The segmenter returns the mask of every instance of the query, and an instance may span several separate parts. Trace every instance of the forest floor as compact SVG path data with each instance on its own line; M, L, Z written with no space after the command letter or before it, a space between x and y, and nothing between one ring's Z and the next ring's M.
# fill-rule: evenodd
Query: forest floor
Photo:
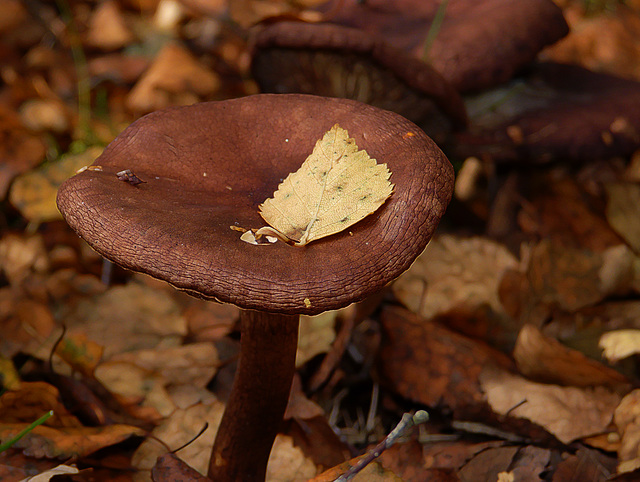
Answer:
M638 480L640 476L640 369L640 150L629 155L580 162L494 167L488 159L452 159L459 172L454 199L430 245L411 268L377 298L312 318L302 317L296 377L283 429L272 452L267 480L286 482L333 480L350 466L348 462L383 440L404 414L426 409L431 419L408 431L355 480L384 481L493 481ZM0 454L0 481L21 480L41 473L46 481L67 469L70 480L148 480L157 458L196 438L176 454L180 460L205 474L212 441L232 383L239 344L237 307L197 300L162 282L109 265L64 223L54 201L60 182L93 161L113 138L140 115L169 106L239 97L259 92L249 72L250 54L245 32L252 24L274 15L311 19L316 0L260 1L191 0L189 8L171 0L57 0L0 1L0 443L6 442L51 410L54 415ZM573 63L640 82L640 3L558 1L572 30L568 37L541 53L542 59Z

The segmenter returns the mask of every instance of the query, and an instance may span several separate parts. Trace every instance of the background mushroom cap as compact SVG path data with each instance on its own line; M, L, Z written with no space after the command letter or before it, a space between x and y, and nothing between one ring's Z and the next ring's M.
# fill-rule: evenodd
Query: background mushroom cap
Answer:
M179 288L246 308L273 312L314 314L344 306L376 291L405 271L425 247L450 200L453 182L453 168L437 146L416 126L399 115L353 101L301 95L266 95L168 109L150 114L132 124L112 142L94 164L103 170L85 170L65 182L58 191L58 205L68 224L98 252L123 267L165 280ZM258 212L258 205L272 195L286 175L297 170L312 150L316 141L337 122L370 156L389 166L396 189L383 207L348 230L299 248L280 243L260 247L240 241L240 234L229 227L257 228L265 225ZM134 186L117 178L116 173L128 168L145 183Z
M566 35L569 30L560 8L551 0L449 0L441 26L428 53L429 60L434 68L457 89L462 92L477 91L505 82L524 66L530 63L545 46L550 45ZM441 0L370 0L363 2L356 0L332 0L323 6L329 17L327 21L360 29L419 58L424 56L424 42L441 3Z
M252 73L263 92L276 93L300 93L352 99L396 112L417 123L432 136L443 136L452 129L463 129L467 123L467 116L463 101L458 92L430 65L387 43L377 35L372 35L362 30L328 23L312 24L296 21L279 21L257 29L252 38Z
M640 147L640 83L602 73L594 72L578 66L546 62L533 65L526 76L500 90L486 93L476 100L478 106L469 109L473 117L473 125L469 131L456 135L455 154L460 157L477 156L489 156L497 162L524 163L538 163L562 160L580 163L618 156L628 156Z

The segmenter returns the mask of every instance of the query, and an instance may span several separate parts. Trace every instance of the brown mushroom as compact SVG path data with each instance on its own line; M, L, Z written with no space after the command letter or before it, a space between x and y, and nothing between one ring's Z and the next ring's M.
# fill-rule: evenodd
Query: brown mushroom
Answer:
M629 155L640 147L640 83L606 74L593 72L578 66L550 63L541 63L533 65L527 76L516 80L511 84L495 91L488 92L468 103L474 123L469 132L457 134L456 153L459 157L480 156L499 162L538 163L561 160L576 162L582 162Z
M430 65L361 30L332 24L310 24L293 21L280 21L257 31L252 40L252 73L264 93L300 93L352 99L396 112L417 123L432 137L439 141L444 140L449 132L466 126L467 120L464 104L458 92Z
M286 406L294 369L299 314L314 314L348 305L378 291L404 271L425 247L449 201L453 182L453 168L435 144L412 123L393 113L348 100L299 95L262 95L176 108L149 114L128 127L95 162L101 169L88 169L65 182L59 190L58 205L68 224L99 253L120 265L167 281L181 290L241 306L241 355L234 385L212 452L209 474L215 481L263 480L268 457ZM396 190L380 209L346 231L317 241L300 249L280 242L265 247L243 243L229 226L260 227L258 204L271 195L287 173L297 170L322 134L337 123L348 131L359 147L389 167ZM145 183L134 185L118 180L116 173L128 168Z
M523 67L529 64L544 47L552 44L567 34L569 30L560 8L550 0L449 0L439 29L426 54L424 43L442 2L438 0L368 0L364 2L357 0L331 0L323 7L330 22L359 29L404 51L416 58L429 61L435 70L461 92L476 91L492 87L508 80Z

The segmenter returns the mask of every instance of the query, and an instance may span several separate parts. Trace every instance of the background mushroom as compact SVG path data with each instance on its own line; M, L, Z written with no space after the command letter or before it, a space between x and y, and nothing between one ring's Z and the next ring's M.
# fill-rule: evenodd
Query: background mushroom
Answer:
M425 43L442 2L438 0L370 0L363 2L356 0L330 0L322 8L330 22L359 29L379 38L417 59L426 61L460 92L476 91L492 87L508 80L522 68L532 62L543 48L556 42L568 33L568 27L560 8L552 0L523 0L516 2L508 0L448 0L438 31L426 50Z
M515 80L502 88L484 93L468 103L473 122L468 132L458 134L455 150L458 157L479 156L501 162L536 163L563 160L583 163L599 159L631 155L640 145L640 83L606 74L593 72L581 67L548 62L534 65L526 76Z
M251 70L262 91L276 93L303 93L352 99L396 112L417 123L432 137L438 141L444 140L447 134L466 125L466 113L462 99L453 87L430 65L387 43L379 37L357 29L328 23L322 24L310 24L293 21L280 21L257 32L252 41L253 52Z
M299 95L262 95L160 111L141 118L124 131L95 162L96 168L83 171L60 186L57 203L68 224L103 256L129 269L144 272L197 295L241 306L241 357L232 393L212 452L209 474L215 481L263 479L270 449L285 410L294 369L298 314L314 314L348 305L377 291L402 273L425 247L449 201L453 182L453 168L435 144L412 123L393 113L352 101ZM321 135L337 123L348 131L359 147L389 167L396 190L380 209L348 230L298 249L279 242L267 247L244 244L229 226L260 227L257 205L270 196L287 173L297 170ZM129 169L144 182L135 186L117 179L116 173Z

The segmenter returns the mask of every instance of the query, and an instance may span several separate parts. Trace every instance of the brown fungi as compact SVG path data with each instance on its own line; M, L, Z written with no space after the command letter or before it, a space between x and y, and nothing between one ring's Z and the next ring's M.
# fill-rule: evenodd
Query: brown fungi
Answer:
M592 72L581 67L554 63L542 63L534 66L526 78L520 79L498 91L489 92L469 104L474 120L471 130L457 136L456 153L463 157L471 155L489 157L498 162L531 162L536 163L559 160L579 162L629 155L640 147L640 83L606 74Z
M241 306L241 355L234 385L213 449L208 475L216 481L241 480L263 480L269 453L284 412L293 375L299 313L315 314L354 302L378 291L404 271L427 244L451 197L454 169L434 143L412 123L395 114L353 101L300 95L263 95L170 109L145 116L125 130L95 162L101 169L87 169L65 182L59 190L58 205L68 223L99 253L124 267L149 274L198 295ZM266 247L243 243L229 226L261 227L257 205L272 194L287 173L297 170L322 134L337 123L343 127L369 155L387 164L396 190L380 209L348 230L299 248L279 242ZM119 180L115 174L128 169L144 182L135 185Z
M293 21L280 21L257 31L252 42L252 73L263 92L280 93L301 93L352 99L396 112L417 123L432 137L438 140L444 139L448 132L465 126L467 120L463 101L455 89L437 72L428 64L361 30L330 24L310 24Z
M492 87L508 80L524 66L528 65L546 45L550 45L566 35L569 30L560 8L551 0L448 0L440 28L426 53L424 44L442 0L368 0L364 2L357 0L331 0L323 7L330 22L355 28L382 39L416 58L428 60L435 69L460 92L476 91Z

